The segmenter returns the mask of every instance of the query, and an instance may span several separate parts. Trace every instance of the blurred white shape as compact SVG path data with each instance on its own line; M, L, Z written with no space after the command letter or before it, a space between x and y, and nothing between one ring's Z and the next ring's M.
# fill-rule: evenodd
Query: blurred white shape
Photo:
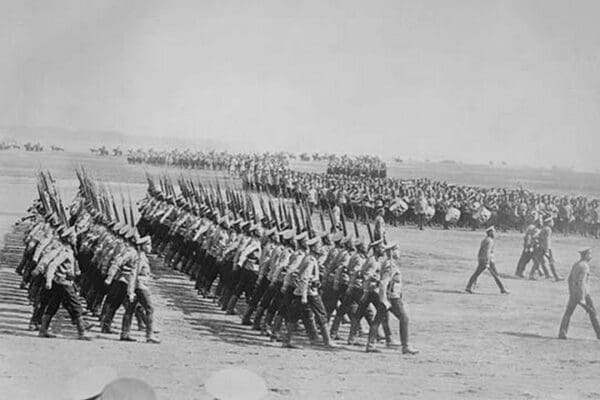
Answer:
M100 366L87 369L76 374L68 380L67 387L69 398L75 400L87 399L99 395L107 384L117 379L117 372L113 368L105 366Z
M264 398L267 393L267 388L265 380L258 375L248 370L241 368L228 368L216 372L210 376L205 385L207 392L219 400L258 400Z

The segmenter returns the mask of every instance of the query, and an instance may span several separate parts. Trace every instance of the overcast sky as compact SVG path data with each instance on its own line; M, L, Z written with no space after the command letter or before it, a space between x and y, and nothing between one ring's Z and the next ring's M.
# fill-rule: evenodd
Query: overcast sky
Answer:
M79 1L5 1L0 2L0 125L46 126L116 130L135 135L161 135L251 141L267 149L349 152L486 162L490 160L548 166L554 164L590 169L600 168L596 149L600 143L600 1L524 1L447 0L427 1L297 1L198 1Z

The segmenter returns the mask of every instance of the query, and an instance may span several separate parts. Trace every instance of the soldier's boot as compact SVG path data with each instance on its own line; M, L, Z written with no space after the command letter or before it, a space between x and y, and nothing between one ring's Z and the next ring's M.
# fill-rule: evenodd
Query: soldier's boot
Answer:
M78 338L79 340L83 340L90 341L91 339L90 337L86 335L85 323L84 322L83 317L79 316L75 321L76 329L77 327Z
M48 332L51 319L51 316L47 315L43 315L41 318L41 322L39 331L38 335L39 337L48 338L55 338L56 336Z
M138 330L139 331L144 331L146 328L146 315L143 308L138 304L134 310L134 314L136 319Z
M40 329L40 325L33 320L33 318L32 318L29 323L28 328L29 331L37 331Z
M95 314L98 315L100 321L103 321L107 313L109 306L109 305L108 301L105 301L102 303L95 301L95 307L96 305L99 310L101 305L101 308L100 312L99 312L96 311Z
M283 338L282 343L282 347L292 349L296 349L300 348L299 346L292 344L292 341L291 341L294 329L295 329L295 324L287 322L286 325L286 332Z
M271 324L273 320L274 316L274 313L268 312L267 313L264 320L260 323L260 329L263 335L270 337L271 335Z
M192 257L189 258L191 259L186 260L186 263L182 270L185 274L188 274L192 279L192 273L191 275L192 268L194 264L194 261Z
M156 344L160 344L161 341L155 336L153 320L153 315L147 315L146 334L146 341L147 343Z
M258 306L254 320L252 325L252 329L257 331L261 331L261 323L262 317L265 311L265 308L261 306Z
M226 314L229 315L235 315L236 313L235 308L238 300L238 296L234 294L233 294L229 300L228 304L227 302Z
M381 325L383 332L383 337L385 340L387 349L388 348L392 348L394 349L400 347L400 344L393 339L392 333L389 325L389 321L388 318L384 318L381 324Z
M414 355L418 353L418 350L415 349L410 346L409 347L408 341L409 337L408 328L408 319L405 319L400 322L399 332L400 330L400 337L402 345L402 353L405 354Z
M359 345L359 343L356 336L359 330L359 321L355 322L354 320L351 325L349 334L347 342L348 345ZM376 331L374 335L377 335ZM370 337L369 340L371 340Z
M377 334L377 329L374 329L374 327L371 327L369 331L367 343L365 349L366 352L371 353L376 353L381 352L375 346L375 345L377 338L378 332Z
M24 269L26 264L28 263L28 258L25 254L25 251L24 254L19 265L15 268L15 272L19 275L22 275Z
M312 345L316 345L320 344L314 320L312 316L307 317L309 318L304 318L302 321L306 332L310 342ZM297 323L294 328L294 330L295 330L299 329Z
M249 305L242 319L242 325L248 326L252 325L252 316L255 310L256 310L256 306Z
M130 332L132 321L132 315L131 315L126 311L123 317L121 331L120 340L123 341L129 341L133 342L136 341L135 339L130 336Z
M226 311L230 300L232 296L232 292L231 289L227 288L225 288L223 297L221 299L222 303L221 304L221 309L222 311Z
M110 334L116 333L111 329L112 321L111 315L112 313L112 307L106 303L105 302L106 308L103 313L101 319L101 333Z
M330 334L329 327L325 325L321 327L321 333L323 341L325 347L329 349L337 348L337 346L332 342Z
M342 321L342 317L338 314L336 312L331 328L330 334L332 339L334 340L338 340L342 339L338 336L339 327Z
M270 336L270 340L273 341L279 341L280 339L280 332L283 321L283 317L281 315L277 315L275 318L273 325L273 328Z

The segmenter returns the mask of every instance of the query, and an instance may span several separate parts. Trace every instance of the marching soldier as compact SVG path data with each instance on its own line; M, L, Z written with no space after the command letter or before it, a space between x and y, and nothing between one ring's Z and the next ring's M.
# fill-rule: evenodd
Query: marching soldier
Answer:
M517 266L515 274L517 277L524 278L524 271L528 263L533 259L534 253L534 249L536 237L539 235L539 231L535 225L531 224L526 228L524 237L523 242L523 250L519 260Z
M301 262L295 274L296 278L293 292L293 296L286 320L287 331L283 345L289 348L296 347L290 342L299 316L303 316L303 321L311 325L311 329L307 328L311 341L315 341L313 334L311 311L314 315L319 326L322 336L324 345L328 348L333 348L330 338L325 309L321 298L318 292L319 286L319 269L318 258L322 256L322 250L320 244L320 236L309 239L306 243L310 250Z
M466 293L472 293L472 288L475 284L479 275L488 269L502 294L509 294L509 291L505 289L505 288L499 277L499 275L494 262L494 246L495 228L492 226L486 229L486 236L481 243L478 255L478 266L477 268L469 280L466 289Z
M148 285L151 273L150 269L150 265L146 255L151 251L151 239L147 236L141 238L136 235L131 240L135 244L138 255L137 265L134 266L133 275L129 282L127 302L122 324L121 340L126 341L136 341L129 334L131 326L132 318L138 303L142 306L145 312L146 326L146 342L156 344L161 342L154 334L154 310ZM135 287L132 292L131 286Z
M84 340L91 340L85 333L85 326L83 320L83 311L73 285L73 281L79 272L76 263L73 251L73 247L75 244L75 232L73 228L67 228L61 233L60 238L63 245L60 254L56 256L48 266L46 273L46 277L45 288L50 291L49 300L41 321L39 336L46 338L55 337L48 332L49 326L52 319L61 304L68 312L77 329L79 339Z

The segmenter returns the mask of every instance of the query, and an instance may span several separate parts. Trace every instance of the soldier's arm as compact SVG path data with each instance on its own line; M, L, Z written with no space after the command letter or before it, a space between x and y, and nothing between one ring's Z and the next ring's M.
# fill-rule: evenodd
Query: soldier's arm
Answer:
M140 256L136 254L132 254L129 261L132 265L132 269L128 277L127 286L127 294L130 301L133 301L135 296L135 290L138 276L141 265L140 260L141 262Z
M119 271L126 260L125 258L125 254L118 254L114 256L110 262L110 264L105 281L105 285L110 285L114 279L118 271Z
M48 268L46 270L46 288L49 289L52 287L52 282L57 269L60 264L66 260L67 256L66 252L62 252L58 255L48 264Z

